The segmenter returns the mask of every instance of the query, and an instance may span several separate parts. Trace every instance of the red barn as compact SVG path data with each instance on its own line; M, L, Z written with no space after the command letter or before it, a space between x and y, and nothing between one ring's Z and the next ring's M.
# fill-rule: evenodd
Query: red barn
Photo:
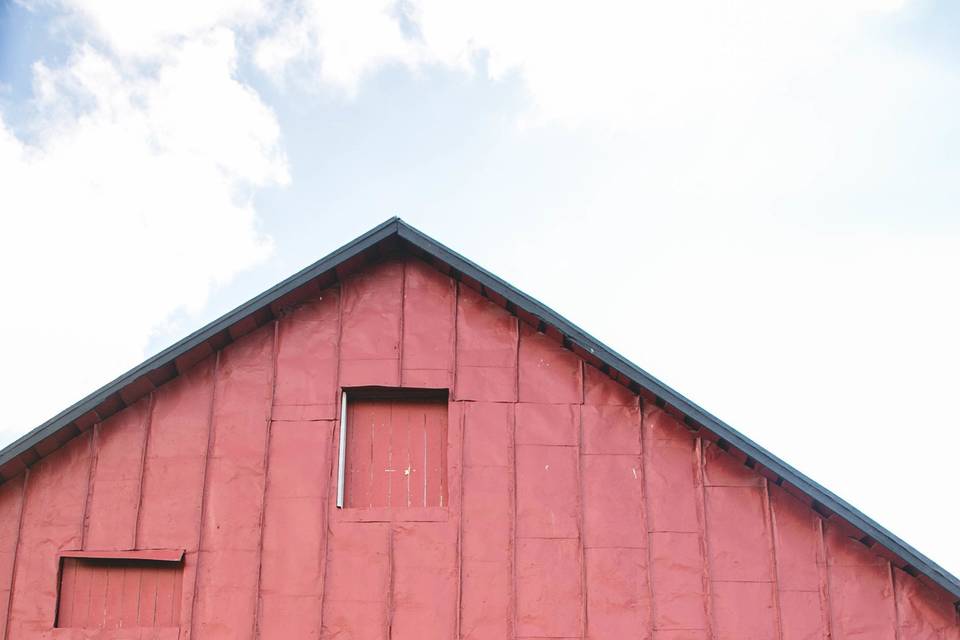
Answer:
M528 296L394 218L135 368L0 451L0 638L386 639L627 638L662 640L960 640L960 581L844 502Z

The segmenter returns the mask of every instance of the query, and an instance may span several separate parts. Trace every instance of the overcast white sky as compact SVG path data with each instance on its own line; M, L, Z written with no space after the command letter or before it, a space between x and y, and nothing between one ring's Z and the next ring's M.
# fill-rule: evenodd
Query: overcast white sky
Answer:
M923 0L548 2L180 0L155 4L102 0L0 0L0 279L1 291L0 445L7 443L150 355L392 215L401 217L537 297L858 507L956 574L960 572L956 471L960 447L960 117L960 3Z

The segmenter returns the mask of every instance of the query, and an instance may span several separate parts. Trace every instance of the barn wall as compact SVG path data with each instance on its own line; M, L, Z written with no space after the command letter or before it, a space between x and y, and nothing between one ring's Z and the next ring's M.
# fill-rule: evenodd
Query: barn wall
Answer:
M144 632L143 638L350 638L359 639L646 638L652 640L806 640L821 639L960 640L958 617L946 594L901 571L829 520L711 443L468 287L411 257L374 264L207 358L173 381L39 461L24 477L0 486L0 638L140 638L139 630L93 634L53 628L57 602L57 553L64 550L185 549L180 631ZM448 508L440 515L342 511L335 509L339 387L354 384L451 388L448 424Z

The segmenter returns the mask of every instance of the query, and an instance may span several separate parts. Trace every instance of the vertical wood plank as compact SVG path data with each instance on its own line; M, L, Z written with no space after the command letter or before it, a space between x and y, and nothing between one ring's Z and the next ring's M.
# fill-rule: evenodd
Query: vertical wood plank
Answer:
M25 499L23 518L16 562L15 585L10 611L10 627L8 633L9 638L34 637L38 632L52 627L56 616L59 563L58 552L64 549L78 548L81 541L89 465L91 431L77 437L32 466Z
M374 406L367 421L371 426L371 439L370 498L369 507L386 507L390 505L391 493L391 483L395 470L392 466L392 442L393 438L392 419L392 403L385 401L374 401ZM363 403L358 403L358 407L362 407ZM351 425L348 420L348 432Z
M424 484L423 507L444 506L446 498L444 485L446 481L447 423L447 404L443 402L432 403L418 403L408 408L413 412L412 417L416 423L421 424L424 434L424 439L426 443L424 465Z
M194 632L206 638L249 638L253 635L257 602L256 583L259 571L260 515L265 479L264 468L272 394L274 327L268 324L242 337L222 350L217 378L212 422L213 436L207 467L206 494L199 554L197 583L192 625Z
M149 566L142 566L141 573L138 624L143 627L152 627L156 625L157 617L158 586L159 576L156 568Z
M583 382L581 360L571 351L564 348L554 340L524 324L520 328L519 357L519 402L579 404L583 402Z
M66 558L62 561L61 578L61 585L59 599L59 607L57 617L57 625L65 627L73 626L73 614L75 602L76 584L77 560L72 558Z
M159 571L157 578L156 619L156 626L168 626L172 623L174 606L172 601L174 590L174 585L175 573L168 571Z
M330 527L323 600L321 637L326 640L346 638L387 640L389 599L391 591L390 526L383 523L357 523L332 521Z
M713 601L712 614L718 640L763 640L778 637L777 597L770 531L763 478L740 464L731 456L710 443L705 443L701 454L704 483L704 499L705 531ZM752 602L750 615L743 615L743 602Z
M105 624L109 573L107 566L100 563L90 563L91 575L89 604L85 623L80 625L89 628L104 628Z
M346 462L348 466L345 481L345 499L348 507L369 507L372 503L371 491L373 468L373 439L375 419L372 406L362 407L348 402L347 417L347 441Z
M434 269L420 260L410 257L404 263L403 329L401 382L403 386L429 388L451 388L455 343L456 284L452 279Z
M125 572L125 563L117 563L117 566L111 568L107 573L107 579L106 590L104 598L104 613L103 624L104 628L115 629L120 627L122 618L123 608L123 592Z
M668 414L658 408L643 405L643 457L645 469L646 499L649 533L649 564L651 588L653 596L653 620L654 638L666 638L674 634L699 639L709 637L708 602L704 582L705 564L698 496L702 490L699 484L699 457L696 440Z
M508 638L513 636L513 555L514 467L512 458L513 404L491 403L464 403L464 427L462 492L462 535L461 550L462 566L460 614L461 636L466 639Z
M517 361L518 319L461 283L458 288L456 319L456 385L453 398L461 400L516 402L517 396Z
M402 263L396 260L386 260L347 277L342 284L342 325L339 382L342 387L369 385L399 386L399 375L402 307L401 282L403 275Z
M889 575L889 564L887 560L872 553L857 540L847 536L842 526L829 522L824 528L827 556L827 568L830 581L830 599L833 618L833 639L838 640L849 640L866 637L878 640L896 640L897 633L896 606Z
M93 471L90 500L86 512L87 530L84 539L84 548L96 550L127 550L135 548L142 466L151 402L149 395L104 421L96 429L97 461Z
M140 568L134 565L124 567L122 579L123 583L122 592L123 592L121 605L120 622L120 627L134 627L138 625L138 618L140 574Z
M17 550L20 536L22 507L28 473L23 474L0 485L0 640L5 640L10 601L12 597Z
M198 363L170 382L155 391L143 471L137 538L137 549L184 549L183 582L178 609L181 613L179 620L184 640L190 637L197 564L207 451L211 432L211 417L218 356L214 355Z
M824 562L820 547L820 517L808 506L776 485L769 488L780 600L782 638L786 640L824 639L830 637L826 611L823 605L826 596L825 589Z
M260 589L259 638L266 639L300 638L305 640L318 638L321 626L321 603L327 531L326 506L333 451L332 446L335 422L275 422L272 428L263 536Z
M279 320L279 324L273 418L294 420L321 419L334 419L337 415L338 320L340 293L338 289L332 288L323 291L315 297L303 302Z
M456 566L457 544L457 527L455 522L401 523L394 526L392 598L394 603L391 630L391 638L419 638L425 640L446 640L456 636L457 606L457 576Z
M404 447L403 457L404 461L404 486L403 490L404 498L400 506L406 507L419 506L425 506L425 493L419 489L426 484L426 475L421 464L418 464L418 451L424 451L426 432L423 422L419 423L413 419L412 415L408 414L402 426L402 440Z

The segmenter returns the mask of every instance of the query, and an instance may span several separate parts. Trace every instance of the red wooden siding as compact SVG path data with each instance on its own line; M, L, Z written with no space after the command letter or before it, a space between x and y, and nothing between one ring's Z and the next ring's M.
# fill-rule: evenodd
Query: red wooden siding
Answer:
M251 333L224 349L220 356L214 384L210 443L207 456L196 584L191 624L193 633L201 637L238 637L251 632L256 613L260 562L261 528L264 493L269 419L272 399L275 338L275 327L269 325Z
M107 629L172 627L179 626L183 570L181 562L79 558L64 557L62 561L62 568L56 627L64 628Z
M94 462L96 472L91 477L83 538L84 548L101 550L112 549L122 550L134 548L139 504L144 451L150 413L150 399L145 397L129 408L94 427L96 454Z
M400 347L401 339L403 271L401 262L387 261L350 276L344 286L342 299L339 378L341 386L377 385L386 386L397 386L400 382Z
M345 506L349 508L368 507L441 507L445 505L447 412L447 402L443 400L403 399L350 399L348 394Z
M13 577L20 527L20 515L26 474L0 485L0 639L7 637L5 633L8 616L8 607L10 602Z
M324 583L325 547L327 536L327 500L330 483L334 423L330 421L273 421L271 430L269 459L273 462L268 468L262 540L258 624L259 638L282 640L290 638L317 638L321 622L321 601Z
M298 307L289 311L280 324L277 348L276 377L272 416L272 420L333 420L337 414L337 389L339 313L339 291L330 289L316 298L305 301Z
M835 518L825 518L703 435L623 386L470 287L408 256L372 264L283 312L281 318L208 355L137 404L86 431L35 464L23 478L0 485L0 640L27 638L125 640L132 638L368 640L550 638L673 640L960 640L960 623L950 595L895 567ZM78 550L115 552L183 548L181 593L161 610L172 626L137 632L56 628L59 553ZM346 509L336 509L340 388L394 385L450 389L448 402L350 401ZM102 578L104 612L113 593ZM76 623L77 611L60 612L62 622Z
M456 282L418 260L406 263L403 280L403 337L401 353L403 386L429 388L450 388L452 384L455 343Z
M7 624L7 639L37 637L39 630L47 630L53 627L56 611L59 564L59 550L80 547L91 460L91 433L87 432L41 460L31 469L26 481L27 485L20 528Z
M180 548L185 550L181 620L182 638L189 638L189 622L192 617L201 529L201 515L210 436L210 424L214 392L213 383L218 371L218 358L216 354L191 367L183 375L154 392L149 432L144 455L139 512L136 527L136 547L140 549L165 548Z
M463 638L507 638L512 636L514 607L514 529L515 517L514 474L514 405L506 403L473 402L464 404L462 541L461 546L461 594L460 615Z

